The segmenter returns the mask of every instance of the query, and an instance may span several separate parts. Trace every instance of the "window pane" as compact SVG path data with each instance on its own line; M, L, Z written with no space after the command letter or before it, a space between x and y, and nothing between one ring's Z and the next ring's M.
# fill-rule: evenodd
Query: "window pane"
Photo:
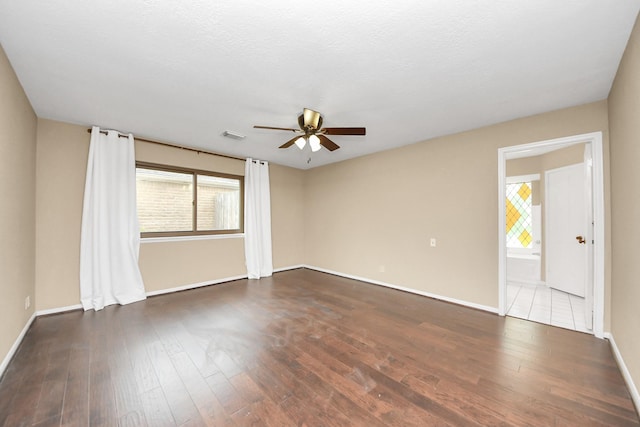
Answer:
M507 184L506 189L506 221L507 247L516 248L531 248L533 239L532 222L532 187L530 182Z
M160 232L193 231L193 174L138 168L136 172L137 194L137 208L141 232Z
M197 175L197 181L198 185L197 192L197 231L225 230L236 230L240 228L240 181L236 179L225 178L205 175Z

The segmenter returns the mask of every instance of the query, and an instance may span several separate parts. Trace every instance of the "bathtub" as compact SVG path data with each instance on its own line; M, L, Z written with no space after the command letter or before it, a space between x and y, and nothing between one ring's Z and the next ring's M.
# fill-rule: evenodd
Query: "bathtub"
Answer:
M507 270L507 281L528 284L541 284L541 258L539 254L523 253L519 253L508 249L507 252L506 266Z

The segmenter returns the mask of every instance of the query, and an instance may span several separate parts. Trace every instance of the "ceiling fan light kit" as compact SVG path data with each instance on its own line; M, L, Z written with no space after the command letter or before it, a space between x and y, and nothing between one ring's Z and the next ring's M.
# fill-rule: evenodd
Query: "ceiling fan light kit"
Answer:
M321 143L319 137L313 134L308 137L309 144L312 151L313 152L319 151L321 147Z
M304 148L306 144L306 140L304 136L300 136L302 137L298 137L295 141L296 147L297 145L300 150L304 149ZM282 148L281 146L280 148Z
M307 140L313 153L321 149L321 144L320 140L318 136L312 134L308 136L302 136L298 137L295 141L295 145L302 151L305 147Z
M324 135L366 135L366 129L363 127L354 127L322 128L323 118L319 112L310 109L304 108L303 112L298 117L298 124L300 129L265 126L254 125L254 128L276 130L281 130L292 131L301 135L293 138L282 145L278 148L287 148L294 144L303 150L308 140L310 148L314 152L319 151L321 147L325 147L328 151L334 151L340 147Z

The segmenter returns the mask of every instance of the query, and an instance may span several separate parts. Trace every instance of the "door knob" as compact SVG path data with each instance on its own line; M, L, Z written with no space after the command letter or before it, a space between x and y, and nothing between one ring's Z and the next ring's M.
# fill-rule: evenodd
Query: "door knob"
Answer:
M576 240L581 244L585 244L586 241L583 236L576 236Z

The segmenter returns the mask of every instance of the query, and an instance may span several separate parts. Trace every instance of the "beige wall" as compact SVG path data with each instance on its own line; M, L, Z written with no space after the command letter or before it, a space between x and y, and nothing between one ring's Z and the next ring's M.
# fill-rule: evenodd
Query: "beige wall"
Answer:
M304 175L305 171L272 164L270 168L272 225L272 245L274 253L274 269L300 265L304 264L304 237L306 221L304 215Z
M79 271L80 229L85 175L88 152L88 135L85 128L38 118L37 183L36 200L37 206L36 219L36 292L38 296L37 309L42 310L79 304Z
M553 151L542 155L541 162L542 170L546 171L583 162L584 158L585 144L574 144L574 145Z
M603 131L606 151L608 147L607 102L602 101L590 104L512 121L467 132L440 138L310 170L306 175L305 209L306 223L305 246L307 263L314 266L496 308L498 304L498 251L497 148L596 131ZM431 236L438 240L435 248L428 246ZM609 316L607 292L606 311Z
M0 362L2 362L34 311L35 301L35 227L36 116L1 46L0 47L0 221L3 225L0 229L0 314ZM27 295L31 300L32 306L25 311L24 304Z
M543 180L544 171L583 162L585 144L575 144L570 146L558 149L541 155L508 160L506 166L506 176L513 176L539 173Z
M40 119L38 123L37 259L36 278L39 310L79 304L79 248L83 193L89 142L87 127ZM140 266L147 291L152 292L175 287L212 281L246 274L244 259L244 240L240 238L142 243L140 251ZM302 238L303 233L302 198L303 185L302 171L271 164L274 268L303 264ZM244 175L244 162L155 144L136 142L136 158L141 161L175 165L240 175Z
M612 219L612 318L611 331L634 381L637 387L640 386L640 334L638 330L640 323L640 269L638 243L640 239L640 229L637 224L640 217L640 193L636 187L640 182L640 23L637 21L621 63L609 97L609 117L611 137L611 187Z

